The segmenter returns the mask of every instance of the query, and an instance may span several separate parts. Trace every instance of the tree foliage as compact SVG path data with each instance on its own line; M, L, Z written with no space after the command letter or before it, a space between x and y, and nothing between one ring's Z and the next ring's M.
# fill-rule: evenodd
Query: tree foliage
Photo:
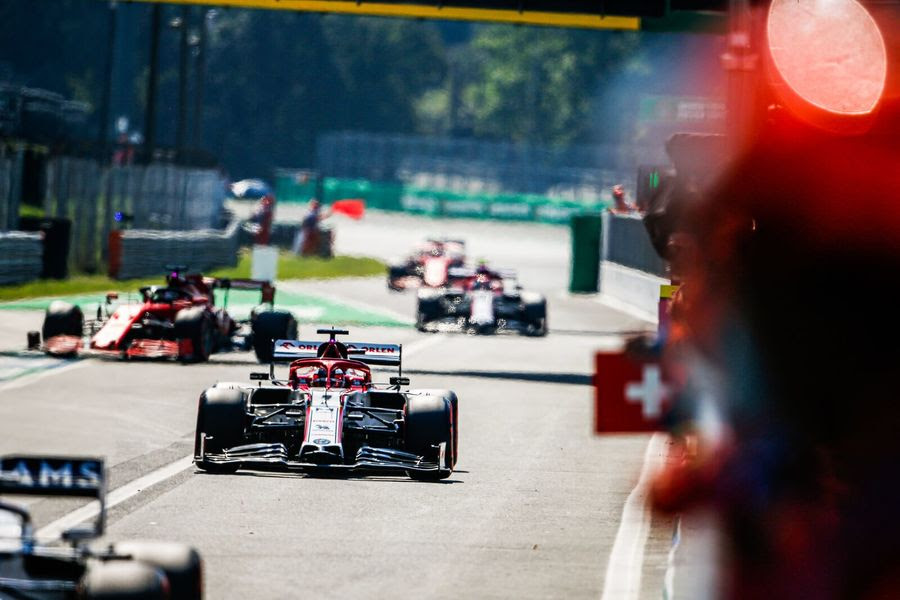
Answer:
M313 166L316 137L325 131L350 130L473 136L490 139L560 144L586 140L591 130L591 104L599 85L623 66L639 42L634 34L488 25L455 25L451 36L443 23L273 11L222 9L211 23L206 65L202 147L217 155L233 176L267 175L274 166ZM18 83L50 89L99 106L104 80L108 3L91 0L6 0L0 7L0 67ZM143 124L143 92L146 88L149 4L119 5L122 17L134 21L121 25L129 60L120 56L114 81L113 110L127 111L137 129ZM161 38L157 139L163 144L173 144L177 116L178 32L166 25ZM165 5L163 21L168 24L181 8ZM200 9L192 8L192 27L199 27Z
M598 85L610 74L622 68L639 41L634 34L520 27L484 26L478 32L467 50L467 59L463 64L476 65L463 74L461 118L469 121L469 127L476 136L519 141L559 144L583 141L590 129L591 102Z

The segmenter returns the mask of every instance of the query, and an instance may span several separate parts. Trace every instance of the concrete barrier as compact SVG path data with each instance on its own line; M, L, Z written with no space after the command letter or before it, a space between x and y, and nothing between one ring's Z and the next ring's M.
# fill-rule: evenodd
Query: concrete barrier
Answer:
M598 288L602 299L607 303L653 323L658 320L658 309L660 285L668 284L666 262L655 253L648 234L639 215L616 215L606 211L602 215Z

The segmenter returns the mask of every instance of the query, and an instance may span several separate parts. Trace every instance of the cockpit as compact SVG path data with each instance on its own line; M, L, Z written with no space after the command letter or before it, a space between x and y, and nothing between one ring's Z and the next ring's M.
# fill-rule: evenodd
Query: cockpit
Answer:
M291 387L297 389L320 388L365 389L371 382L371 374L368 368L354 361L334 360L302 359L295 362L291 365L289 379Z

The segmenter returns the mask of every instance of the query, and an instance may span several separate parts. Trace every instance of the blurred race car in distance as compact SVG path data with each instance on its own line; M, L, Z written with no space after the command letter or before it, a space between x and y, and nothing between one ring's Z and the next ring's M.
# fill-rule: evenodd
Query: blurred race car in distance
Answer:
M165 285L140 288L142 302L121 304L111 311L111 304L119 298L116 293L107 294L106 304L98 306L95 319L85 320L81 307L62 301L54 301L46 311L41 332L45 353L57 356L70 356L78 353L88 338L89 351L128 358L176 358L182 361L197 362L206 361L212 353L230 349L235 345L246 349L253 347L259 360L267 363L271 358L271 345L273 340L296 336L297 324L291 313L273 309L275 289L271 282L242 279L221 279L205 277L199 274L182 274L184 266L169 267ZM248 321L238 322L231 317L225 308L215 306L214 292L216 288L226 290L224 302L227 306L227 292L232 289L258 289L261 293L261 305L253 310Z
M316 472L360 472L407 473L412 479L437 480L449 477L457 460L458 420L458 399L451 390L428 389L400 391L410 380L399 376L390 378L388 385L374 383L369 365L392 365L402 374L402 346L396 345L336 341L336 335L347 335L347 331L328 329L317 331L330 336L327 342L279 340L274 344L274 361L290 361L287 380L276 380L274 362L268 372L250 374L255 383L218 383L200 395L195 443L195 462L201 470L226 474L242 468Z
M92 545L90 541L103 535L106 518L105 496L106 482L103 460L92 458L33 456L0 456L0 494L82 497L100 501L99 514L93 523L77 526L62 533L62 539L68 546L43 543L36 540L30 513L19 505L0 501L0 598L97 600L102 599L191 600L203 597L202 560L196 550L182 544L153 541L133 541Z
M465 241L440 238L429 239L417 246L413 253L403 261L398 261L388 266L388 288L395 291L401 291L410 287L418 287L422 286L436 288L449 285L452 281L449 275L451 269L464 266L466 258Z
M492 270L483 265L476 268L455 268L450 270L450 277L454 282L454 286L438 289L420 289L418 293L416 327L421 331L427 331L441 325L447 326L467 332L484 334L510 331L532 336L545 336L548 330L546 304L546 299L538 293L523 291L512 272Z

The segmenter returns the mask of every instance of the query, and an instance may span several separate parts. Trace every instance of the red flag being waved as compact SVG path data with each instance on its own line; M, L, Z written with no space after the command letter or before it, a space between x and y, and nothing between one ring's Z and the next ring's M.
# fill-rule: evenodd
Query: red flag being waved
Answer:
M356 220L360 219L364 216L365 210L365 201L361 199L341 199L332 203L331 208L332 213L337 214L342 214Z

